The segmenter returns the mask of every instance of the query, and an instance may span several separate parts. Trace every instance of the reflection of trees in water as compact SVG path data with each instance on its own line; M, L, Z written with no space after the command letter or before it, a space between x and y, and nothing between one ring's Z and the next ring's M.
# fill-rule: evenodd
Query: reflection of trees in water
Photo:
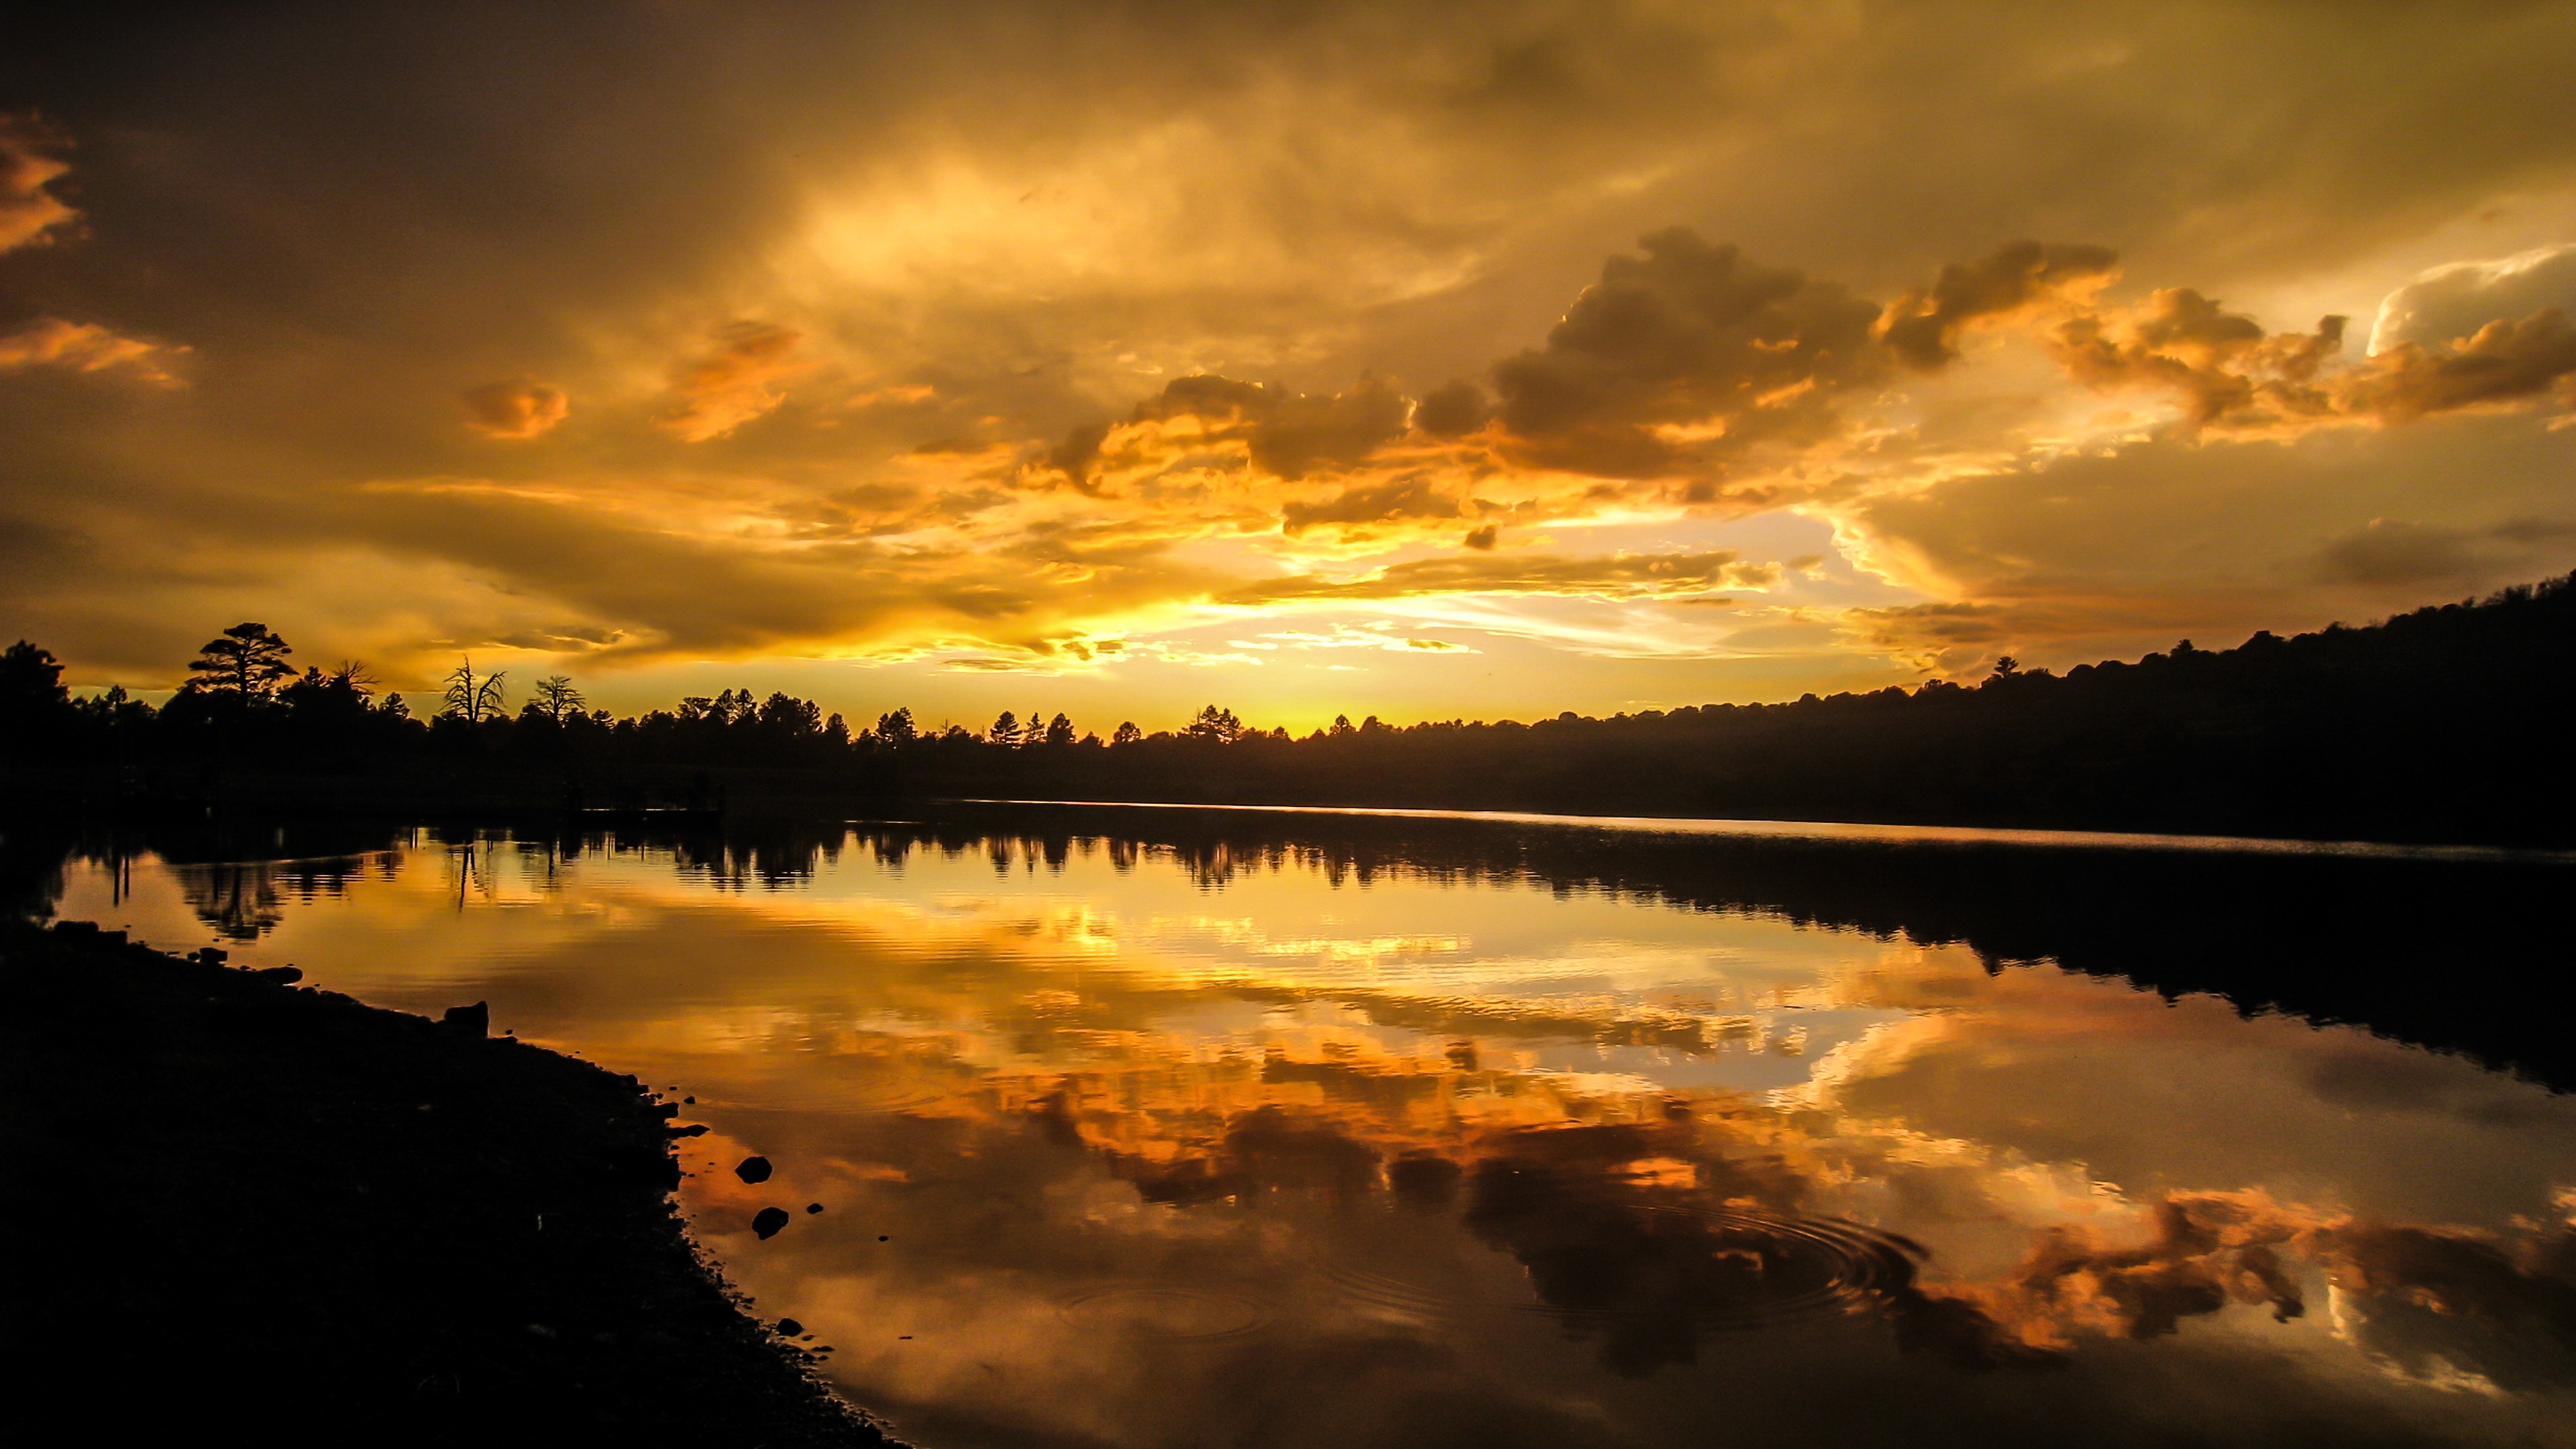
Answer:
M389 880L400 867L395 846L410 833L404 825L338 820L287 823L226 818L140 823L70 817L30 817L0 823L0 909L34 912L50 909L63 891L63 866L76 860L108 871L112 902L121 902L132 887L131 868L136 859L156 857L168 867L192 911L220 937L251 942L277 925L289 903L343 894L350 882L366 874Z
M2539 861L2473 862L1701 836L1494 821L1101 807L945 808L937 821L735 821L718 830L623 829L565 838L473 831L428 837L454 851L458 903L497 885L502 850L518 852L541 892L557 866L588 851L666 856L683 874L721 891L798 887L851 849L894 871L923 851L954 861L978 854L1000 875L1062 872L1073 859L1101 859L1121 874L1164 863L1210 891L1252 875L1310 871L1337 889L1387 879L1514 884L1682 909L1716 911L1971 949L1993 965L2049 959L2074 970L2361 1025L2416 1043L2468 1051L2562 1085L2576 1083L2576 1057L2555 1027L2554 981L2524 965L2561 956L2569 865ZM271 858L248 879L208 874L199 882L210 924L260 931L275 921L263 891L336 891L334 859L394 845L410 827L343 822L276 826L210 822L133 834L115 844L129 855L147 847L173 863ZM12 853L6 842L35 836L0 831L0 883L21 898L53 896L62 843L54 836ZM73 831L80 851L106 859L105 831Z
M287 902L309 903L320 898L344 896L351 882L368 875L389 880L398 868L397 858L389 853L368 857L341 857L309 860L212 862L171 865L191 910L222 938L243 942L255 940L282 922Z
M185 898L196 915L222 938L245 942L255 940L283 920L283 902L269 866L261 862L179 866L175 870Z
M77 846L76 833L58 821L12 819L0 822L0 914L38 916L48 913L63 891L63 864Z
M1504 821L1145 808L948 806L937 821L770 822L693 835L638 831L588 837L589 848L669 852L683 871L723 890L799 885L851 847L891 871L926 851L953 862L980 855L999 876L1063 871L1073 859L1103 859L1121 874L1164 862L1207 891L1253 875L1311 871L1336 889L1390 879L1520 885L1649 905L1743 915L1974 951L1994 968L2041 960L2171 993L2207 991L2250 1009L2269 1005L2519 1067L2550 1083L2576 1083L2576 1054L2554 1028L2554 982L2517 965L2563 955L2563 906L2576 870L2562 860L2455 860L1697 835Z
M785 830L764 833L685 837L676 843L673 856L683 874L719 890L741 892L754 886L773 890L808 882L820 866L838 863L845 838L837 832L826 837Z
M1993 969L2038 959L2164 991L2218 994L2248 1009L2269 1006L2517 1066L2552 1084L2576 1084L2576 1057L2555 1027L2554 979L2523 964L2563 956L2565 905L2576 870L2563 859L2470 860L1711 836L1498 821L1154 809L1016 807L1008 812L868 830L876 858L898 863L914 849L1052 862L1103 848L1117 870L1163 859L1209 890L1256 872L1313 871L1336 888L1391 878L1438 884L1475 881L1755 917L1976 951Z

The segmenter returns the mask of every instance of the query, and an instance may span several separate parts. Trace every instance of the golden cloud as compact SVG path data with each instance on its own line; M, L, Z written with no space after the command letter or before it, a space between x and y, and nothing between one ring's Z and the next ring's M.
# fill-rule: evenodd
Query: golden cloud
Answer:
M2373 356L2400 343L2446 344L2468 337L2494 319L2524 317L2549 307L2576 308L2576 242L2535 248L2499 259L2455 262L2429 269L2382 299L2367 348Z
M2136 307L2087 312L2058 325L2051 337L2052 351L2074 379L2100 392L2158 388L2184 400L2186 426L2196 429L2220 425L2249 428L2326 416L2334 410L2330 397L2310 384L2322 362L2341 348L2346 319L2337 315L2321 319L2316 333L2269 336L2252 318L2224 311L2217 302L2189 288L2160 289Z
M1835 429L1834 398L1886 376L1887 354L1870 335L1882 309L1837 285L1747 261L1734 246L1712 246L1686 229L1672 228L1641 239L1642 257L1612 256L1542 345L1496 364L1493 373L1508 456L1525 465L1617 478L1664 476L1771 441L1802 442Z
M1947 263L1932 286L1911 291L1887 308L1876 324L1875 335L1910 366L1931 371L1956 359L1959 334L1972 323L2019 314L2045 301L2084 298L2108 284L2115 274L2117 255L2107 248L2085 245L2051 245L2025 240L2008 245L1972 264Z
M157 386L174 387L180 384L170 365L183 350L124 336L98 325L44 317L10 334L0 335L0 372L42 366L59 367L82 373L117 372Z
M2086 312L2058 325L2051 337L2052 351L2076 380L2099 391L2163 390L2183 400L2185 427L2250 432L2338 423L2402 423L2445 412L2516 405L2544 397L2576 374L2576 331L2560 308L2546 307L2518 320L2497 317L2451 343L2395 342L2353 368L2329 368L2343 347L2346 318L2325 316L2314 333L2267 334L2258 323L2189 288L2161 289L2135 307Z
M1335 580L1308 575L1257 581L1222 593L1219 601L1239 606L1320 600L1379 600L1441 594L1538 595L1631 599L1687 597L1720 588L1765 588L1779 580L1777 565L1744 563L1736 550L1693 553L1622 555L1587 558L1482 554L1429 558L1394 564L1357 579Z
M48 153L60 142L32 116L0 116L0 253L44 241L46 233L72 222L78 214L49 190L49 184L69 171L69 164Z
M661 426L689 443L703 442L724 436L777 408L786 399L778 384L803 369L793 354L802 337L798 331L766 322L745 320L732 323L717 332L718 350L683 366L672 380L679 399L660 421Z
M525 380L494 382L471 389L461 395L468 414L467 426L474 431L494 439L523 440L538 437L560 424L569 414L569 400L561 389Z
M2439 412L2521 403L2546 394L2576 375L2576 329L2561 310L2551 306L2520 320L2492 320L2452 347L2437 349L2412 341L2401 342L2373 357L2341 390L2345 407L2389 421L2405 421Z

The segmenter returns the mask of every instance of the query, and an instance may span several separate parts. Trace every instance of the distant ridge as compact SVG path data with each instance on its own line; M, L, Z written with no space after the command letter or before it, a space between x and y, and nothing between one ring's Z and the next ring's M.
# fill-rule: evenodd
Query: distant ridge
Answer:
M2284 638L2265 632L2223 652L2190 647L2054 673L2003 666L1974 688L1943 682L1778 704L1716 705L1593 719L1568 713L1537 722L1340 723L1302 738L1256 728L1212 704L1180 732L1083 734L1064 716L926 733L900 708L859 729L801 699L731 690L625 720L556 703L418 719L350 674L310 672L270 692L192 686L160 710L124 699L69 701L50 653L21 642L0 659L0 792L19 798L295 805L323 801L401 811L509 808L520 814L667 808L788 813L929 797L1360 806L1977 826L2526 846L2576 845L2576 774L2567 749L2576 708L2576 575L2386 619Z

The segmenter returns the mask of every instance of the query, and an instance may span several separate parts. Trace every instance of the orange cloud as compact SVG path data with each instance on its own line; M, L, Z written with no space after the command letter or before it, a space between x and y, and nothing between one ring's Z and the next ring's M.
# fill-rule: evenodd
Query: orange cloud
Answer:
M0 372L40 366L63 367L83 374L116 371L159 386L178 386L179 380L167 364L182 350L123 336L96 324L76 323L45 316L11 334L0 335Z
M2216 301L2188 288L2161 289L2137 306L2084 312L2053 329L2051 351L2076 380L2098 391L2162 390L2181 398L2188 429L2275 430L2327 423L2401 423L2439 413L2521 404L2547 395L2576 374L2576 330L2559 307L2542 308L2519 320L2497 317L2451 343L2396 342L2359 365L2334 371L2328 367L2342 350L2347 318L2328 315L2313 333L2268 333L2250 317L2226 312Z
M521 440L539 437L561 423L569 413L568 396L558 388L523 380L492 383L470 389L461 396L468 412L468 428L494 439Z
M2050 245L2026 240L2010 244L1972 264L1945 264L1932 287L1912 290L1882 313L1875 335L1910 366L1929 371L1956 359L1958 335L1971 323L2015 314L2048 299L2085 296L2107 284L2115 274L2116 254L2107 248L2085 245Z
M1584 596L1614 598L1673 598L1703 593L1718 588L1763 588L1778 580L1777 565L1743 563L1735 550L1705 552L1570 558L1533 555L1499 556L1481 553L1422 559L1392 565L1355 580L1333 580L1307 575L1253 582L1224 595L1223 603L1258 604L1311 600L1374 600L1452 593Z
M2403 421L2438 412L2519 403L2547 393L2576 374L2576 329L2561 310L2551 306L2518 321L2502 319L2487 322L2471 336L2447 348L2435 349L2416 342L2402 342L2380 353L2348 383L2342 394L2347 407L2390 421Z
M1662 477L1736 455L1763 441L1800 442L1834 431L1838 396L1885 376L1888 357L1870 335L1882 309L1838 285L1750 262L1733 246L1713 246L1685 228L1672 228L1642 238L1643 257L1613 256L1539 347L1502 361L1493 370L1508 456L1525 465L1611 477Z
M718 332L719 347L715 352L683 367L673 381L680 400L659 422L662 427L688 442L702 442L721 437L777 408L786 398L777 385L803 368L792 356L802 336L798 331L768 323L747 320L734 322Z
M47 232L71 222L78 213L49 191L49 184L69 170L68 164L47 153L52 137L32 116L0 117L0 253L41 241Z

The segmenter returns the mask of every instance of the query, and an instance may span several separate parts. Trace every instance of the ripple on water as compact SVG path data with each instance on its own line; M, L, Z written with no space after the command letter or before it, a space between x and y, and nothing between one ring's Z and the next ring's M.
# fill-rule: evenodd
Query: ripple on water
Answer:
M1206 1341L1237 1338L1257 1332L1271 1320L1270 1309L1253 1299L1223 1291L1160 1283L1130 1283L1094 1289L1063 1301L1058 1311L1069 1322L1087 1329L1124 1331L1148 1338L1184 1341Z
M1649 1285L1644 1292L1624 1293L1620 1282L1602 1279L1583 1282L1560 1261L1515 1282L1440 1280L1420 1266L1386 1272L1347 1262L1324 1267L1318 1274L1330 1288L1352 1302L1417 1318L1448 1319L1511 1313L1579 1320L1683 1314L1705 1328L1752 1328L1863 1311L1911 1284L1924 1249L1902 1237L1839 1219L1786 1216L1726 1209L1656 1206L1633 1217L1636 1242L1651 1242L1662 1262L1646 1273L1634 1251L1613 1254L1618 1269Z

